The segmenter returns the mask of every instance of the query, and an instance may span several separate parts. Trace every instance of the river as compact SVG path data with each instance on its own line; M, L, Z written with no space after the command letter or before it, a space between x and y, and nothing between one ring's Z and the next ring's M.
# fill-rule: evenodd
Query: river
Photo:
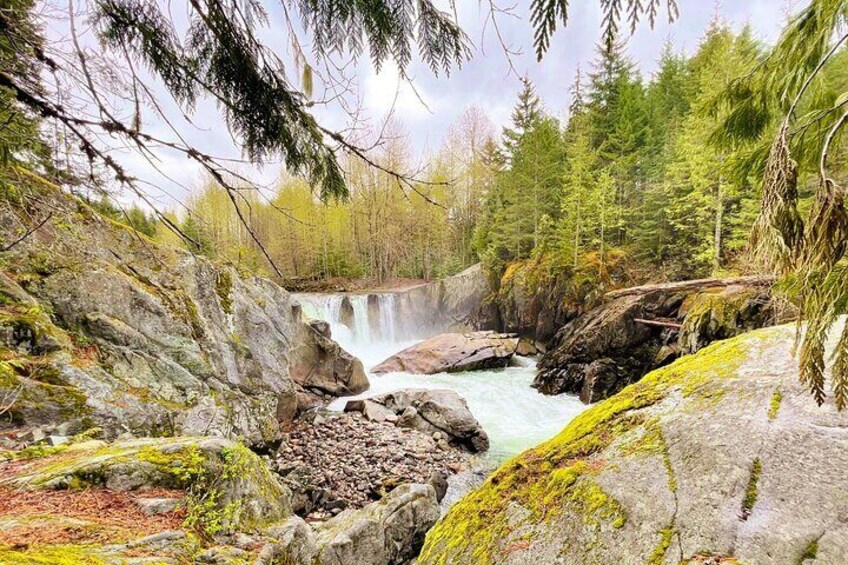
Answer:
M372 374L369 369L396 353L440 331L429 324L415 323L425 315L399 311L397 293L371 293L371 305L367 294L294 294L308 317L324 320L330 324L333 338L344 348L363 362L371 385L369 390L355 397L340 398L329 405L330 409L341 410L351 398L365 398L405 388L452 389L462 396L475 416L489 436L490 450L474 460L472 472L453 477L447 503L451 502L505 460L552 437L587 407L574 395L544 396L530 386L536 374L535 359L515 356L512 366L500 369L426 375L404 373ZM343 307L347 309L348 325L343 324Z

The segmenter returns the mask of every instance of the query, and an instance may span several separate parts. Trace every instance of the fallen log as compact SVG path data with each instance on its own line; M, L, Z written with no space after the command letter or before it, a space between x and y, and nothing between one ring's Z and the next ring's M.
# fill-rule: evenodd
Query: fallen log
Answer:
M667 320L654 320L638 318L634 318L634 322L652 326L665 327L677 329L681 329L683 325L679 323Z
M627 296L639 295L659 291L673 292L678 291L694 291L738 285L755 286L769 286L775 282L775 276L745 276L744 277L718 278L712 278L644 285L616 290L604 294L604 299L614 299Z

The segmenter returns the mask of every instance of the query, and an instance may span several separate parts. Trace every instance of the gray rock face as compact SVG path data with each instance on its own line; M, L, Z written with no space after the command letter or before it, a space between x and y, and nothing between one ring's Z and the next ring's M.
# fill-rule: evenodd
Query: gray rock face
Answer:
M0 398L20 387L24 392L10 414L16 425L69 423L70 434L98 424L107 438L129 431L137 435L210 435L245 438L251 444L273 443L299 410L298 398L353 393L368 388L360 363L345 352L317 328L304 323L288 292L266 279L241 277L232 267L217 267L201 257L157 244L126 228L104 219L58 191L45 195L54 210L53 220L5 255L8 268L0 281L0 345L17 363L1 367ZM21 222L11 208L0 210L0 239L8 239ZM38 361L41 378L29 369L32 355L44 355Z
M577 393L586 404L607 398L652 370L673 360L682 353L691 353L716 340L728 338L749 330L773 324L776 318L770 288L759 285L745 286L738 285L700 291L683 290L673 284L666 289L660 284L648 291L614 298L573 320L558 332L549 351L542 357L534 387L546 394Z
M470 329L472 325L470 319L481 306L492 291L482 263L478 263L453 276L445 278L441 283L440 302L440 309L443 314L452 325Z
M483 331L463 333L444 333L423 341L396 354L372 368L372 373L407 372L421 374L433 374L441 372L456 372L494 368L507 366L517 347L517 336L509 334L499 334L494 332Z
M319 526L317 538L318 550L312 561L317 565L400 565L415 557L423 543L425 534L438 519L440 513L435 491L431 485L411 484L397 487L383 499L358 510L348 510Z
M377 421L385 421L392 414L397 416L397 426L407 427L433 435L438 434L449 442L474 452L486 451L489 446L488 436L470 411L464 399L452 390L436 389L405 389L399 391L378 396L362 401L349 401L346 411L356 410Z
M761 329L718 343L659 370L580 415L555 438L503 465L481 488L458 502L430 533L418 563L425 565L527 564L626 563L676 564L729 563L792 565L799 563L841 564L848 552L845 510L848 506L848 412L838 412L831 398L819 408L798 378L797 360L792 356L795 326Z

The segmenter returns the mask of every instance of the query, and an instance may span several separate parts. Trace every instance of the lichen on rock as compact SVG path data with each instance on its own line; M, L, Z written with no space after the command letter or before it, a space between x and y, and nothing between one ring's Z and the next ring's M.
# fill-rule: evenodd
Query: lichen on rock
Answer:
M713 344L654 372L576 417L557 437L503 464L481 487L458 502L427 536L419 565L468 565L542 563L694 563L708 555L723 563L795 563L811 541L826 531L840 531L848 484L843 472L848 460L843 440L829 431L848 426L848 420L830 403L818 409L797 379L797 363L792 357L793 326L760 330ZM819 539L819 554L844 555L848 547L838 535ZM778 385L781 391L780 419L770 418L767 408Z

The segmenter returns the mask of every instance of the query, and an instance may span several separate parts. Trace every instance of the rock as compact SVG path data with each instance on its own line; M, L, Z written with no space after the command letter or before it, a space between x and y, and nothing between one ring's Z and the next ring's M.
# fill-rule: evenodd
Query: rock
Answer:
M488 436L470 411L465 400L452 390L442 389L404 389L399 391L374 397L370 401L381 406L395 414L400 414L396 425L414 429L431 435L440 434L438 442L442 434L451 441L473 452L479 452L487 450L489 446Z
M760 284L749 286L735 285L700 291L693 281L693 286L677 283L649 286L639 292L617 291L617 297L583 314L562 328L553 340L551 349L539 361L539 371L533 385L545 394L577 393L584 402L589 403L609 397L655 368L670 362L683 351L694 351L713 340L726 338L754 328L774 323L774 312L769 288Z
M482 264L478 263L455 275L446 278L442 281L440 291L440 301L439 310L446 319L452 321L453 327L458 327L465 331L474 328L471 318L480 308L486 298L491 292L491 286Z
M507 366L517 347L517 338L513 335L485 331L464 333L445 333L426 340L402 351L372 368L372 373L405 372L420 374L431 374L443 372L454 372L487 369Z
M57 446L66 444L70 440L67 436L52 435L47 438L47 443L52 446Z
M97 424L111 440L126 431L138 435L209 435L236 438L258 445L276 442L298 412L297 393L314 384L325 394L348 394L368 388L360 364L323 334L321 328L304 322L293 307L291 296L276 284L261 278L242 278L234 268L217 266L202 257L148 240L122 224L105 219L68 194L35 182L29 189L53 214L53 219L4 255L6 268L0 280L3 310L0 314L0 398L20 388L21 395L8 414L17 425L50 427L67 421L69 437ZM0 211L0 240L11 240L26 214L13 201ZM39 378L33 378L27 367L38 362Z
M204 499L210 506L202 507L197 526L203 528L203 516L213 516L216 530L250 532L291 515L291 494L270 472L262 460L242 445L222 439L208 438L169 438L165 439L144 439L107 445L97 441L72 444L59 454L29 461L15 469L15 474L0 481L0 487L57 490L104 487L117 491L139 490L158 487L183 490L201 485L206 493L215 493L214 497ZM190 499L188 513L193 512Z
M275 526L266 530L264 534L278 541L264 546L255 562L256 565L274 565L278 564L293 565L312 565L312 559L316 551L315 533L307 523L297 516L293 516L281 525Z
M143 498L136 500L136 503L145 514L152 516L172 512L178 509L184 501L178 498Z
M343 296L340 307L340 320L349 330L354 330L356 326L355 313L353 306L348 296Z
M754 331L717 343L654 372L575 418L558 436L503 465L481 487L458 502L429 534L418 561L422 565L449 563L453 565L551 563L760 563L795 564L814 553L816 562L840 564L848 552L844 518L848 500L848 437L848 413L837 411L832 398L819 408L798 377L797 360L792 356L796 327L785 326Z
M383 499L358 510L347 510L318 527L317 544L318 550L312 562L316 565L399 565L415 557L424 541L425 533L438 521L439 509L435 491L431 485L411 484L397 487Z
M469 455L463 450L448 447L444 452L431 434L407 428L400 428L387 421L371 422L358 412L342 413L326 411L322 424L318 425L299 420L289 432L276 454L275 468L293 494L293 510L300 515L325 516L349 508L360 508L377 499L397 485L408 483L427 483L433 475L450 476L453 467L460 468Z
M526 338L520 338L515 352L516 355L525 356L532 356L537 354L538 350L533 340Z
M447 477L442 473L433 473L428 480L427 483L435 489L437 501L441 503L447 492L448 486Z
M353 400L347 402L344 408L344 412L357 412L361 413L370 421L378 422L389 421L397 422L398 418L396 414L382 405L370 400Z
M770 289L761 287L750 287L736 285L690 295L681 306L680 311L684 317L683 326L679 332L678 343L682 350L688 353L693 353L714 341L729 338L754 329L771 325L781 317L776 310L776 304L771 298Z
M300 344L294 349L294 358L290 374L303 393L313 398L310 407L324 404L322 396L350 396L366 391L370 386L361 361L348 353L335 342L330 339L329 324L322 321L312 321L300 328Z

